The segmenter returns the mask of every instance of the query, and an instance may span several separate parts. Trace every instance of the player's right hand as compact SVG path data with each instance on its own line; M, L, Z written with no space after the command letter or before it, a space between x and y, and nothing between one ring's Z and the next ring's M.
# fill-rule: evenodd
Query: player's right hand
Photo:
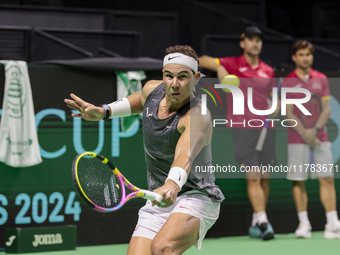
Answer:
M69 99L64 99L64 101L67 105L71 109L79 111L81 113L76 113L70 114L74 117L80 117L86 120L91 121L97 121L102 120L105 116L105 109L102 107L98 107L83 100L75 95L75 94L71 93L70 95L73 100Z
M163 197L162 203L163 201L164 205L160 206L165 208L170 206L174 204L177 198L177 195L180 189L180 188L176 183L171 180L167 180L167 182L162 186L152 191L164 196ZM153 202L154 204L156 203L154 202Z

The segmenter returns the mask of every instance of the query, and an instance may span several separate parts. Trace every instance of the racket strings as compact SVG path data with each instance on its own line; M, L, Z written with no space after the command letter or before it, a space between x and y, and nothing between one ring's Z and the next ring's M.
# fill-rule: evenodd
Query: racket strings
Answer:
M106 208L110 208L114 207L118 205L120 201L121 193L119 190L119 186L117 183L116 178L111 169L107 165L102 163L99 159L95 158L84 158L84 157L79 160L78 165L78 176L79 182L83 190L86 195L92 202L98 206Z

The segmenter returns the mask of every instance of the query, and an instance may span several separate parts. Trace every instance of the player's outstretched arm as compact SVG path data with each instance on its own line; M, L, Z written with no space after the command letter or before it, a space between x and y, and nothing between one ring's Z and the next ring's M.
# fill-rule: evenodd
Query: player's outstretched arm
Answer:
M106 115L106 109L102 106L96 106L90 103L83 100L74 94L72 92L70 95L73 100L69 99L65 99L64 101L67 105L71 109L79 111L81 113L75 113L71 115L74 117L80 117L86 120L91 121L98 121L104 119ZM120 99L108 105L109 113L109 117L111 118L128 116L132 114L140 113L144 109L141 103L142 97L142 92L137 92L125 98Z
M73 113L72 116L75 117L81 117L86 120L91 121L98 121L104 118L105 116L105 109L102 107L98 107L94 105L83 100L74 94L72 92L70 95L72 99L64 99L64 101L67 105L71 109L79 111L79 113Z
M163 81L150 81L145 84L142 92L138 92L130 95L125 98L120 99L112 103L107 105L109 110L109 117L111 118L128 116L132 114L137 114L142 112L144 103L146 98L151 91ZM97 121L101 120L106 116L106 112L103 106L96 106L90 103L83 100L74 94L72 92L70 95L72 99L66 99L64 100L68 107L81 113L76 113L71 115L74 117L81 117L86 120L91 121Z
M162 195L166 208L176 202L177 194L185 183L189 175L192 164L195 158L202 149L202 148L210 143L212 135L212 125L210 113L206 115L201 115L201 106L198 105L189 111L181 119L178 125L180 133L182 134L176 146L174 160L167 179L164 185L153 191Z

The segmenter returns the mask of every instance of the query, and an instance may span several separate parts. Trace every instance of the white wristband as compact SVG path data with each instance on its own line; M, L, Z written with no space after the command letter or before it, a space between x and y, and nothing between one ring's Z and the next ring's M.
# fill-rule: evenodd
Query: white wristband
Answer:
M170 179L176 183L180 188L181 191L183 185L186 183L187 179L187 173L183 168L179 167L172 167L169 172L168 176L165 182L169 179Z
M121 117L131 116L131 108L129 100L125 97L110 104L107 105L111 108L111 113L110 118Z

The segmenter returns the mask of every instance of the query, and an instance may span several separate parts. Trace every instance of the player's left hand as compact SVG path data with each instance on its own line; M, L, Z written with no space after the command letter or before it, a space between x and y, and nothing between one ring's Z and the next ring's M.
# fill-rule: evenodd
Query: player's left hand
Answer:
M70 116L76 117L80 117L86 120L91 121L97 121L102 120L105 116L105 109L102 107L98 107L94 105L83 100L74 94L72 92L70 95L72 99L65 99L64 101L67 105L71 109L79 111L81 113L74 113Z
M309 144L313 141L317 134L317 133L316 129L312 128L308 129L305 129L299 133L299 134L304 141L305 143Z
M174 204L177 198L177 195L180 189L178 185L174 182L171 180L167 180L167 182L162 186L152 191L164 196L162 202L165 204L160 207L166 208ZM159 205L158 203L154 201L153 204L154 205Z

